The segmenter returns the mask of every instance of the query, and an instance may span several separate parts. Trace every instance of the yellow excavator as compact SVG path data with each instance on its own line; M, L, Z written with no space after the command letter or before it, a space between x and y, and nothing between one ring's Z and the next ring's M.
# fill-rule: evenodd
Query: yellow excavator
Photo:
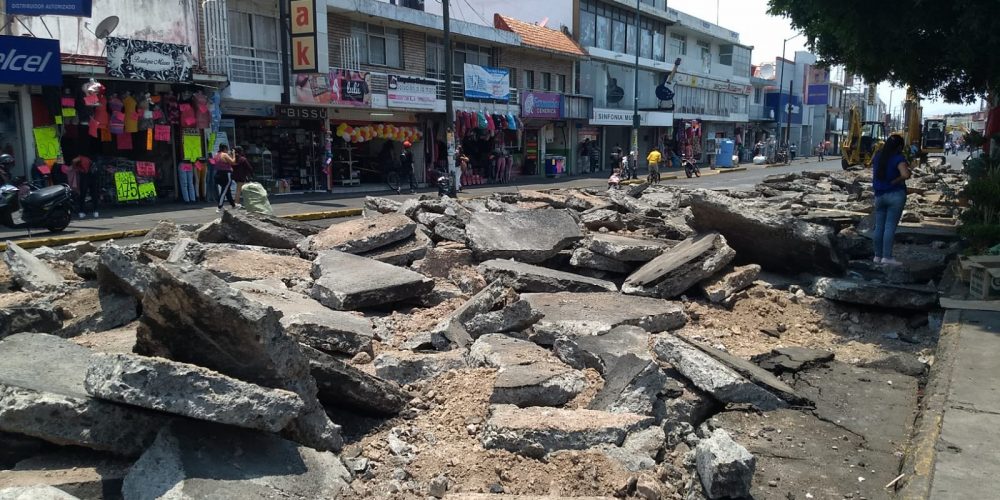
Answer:
M878 121L862 121L860 110L856 106L851 108L849 118L849 131L842 143L842 168L846 170L853 166L862 165L867 168L871 166L872 159L876 152L881 149L886 139L885 125Z
M944 157L947 138L946 132L947 128L946 119L922 119L922 106L920 106L920 97L913 88L908 87L904 107L905 129L902 135L910 147L911 156L914 152L920 163L927 164L928 156L932 154Z

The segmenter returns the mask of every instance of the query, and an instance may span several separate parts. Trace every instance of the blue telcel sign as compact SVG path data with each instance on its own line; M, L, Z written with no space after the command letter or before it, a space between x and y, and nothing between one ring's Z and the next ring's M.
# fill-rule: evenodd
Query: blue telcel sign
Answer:
M55 40L30 37L0 36L0 83L57 86L62 84L62 78L59 41Z
M92 10L92 0L7 0L6 5L6 13L10 15L26 15L30 16L51 15L62 15L67 16L90 17Z

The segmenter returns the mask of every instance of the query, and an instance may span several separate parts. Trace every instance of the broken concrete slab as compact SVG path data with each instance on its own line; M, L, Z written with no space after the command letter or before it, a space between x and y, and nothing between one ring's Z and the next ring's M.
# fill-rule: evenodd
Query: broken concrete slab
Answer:
M434 282L420 274L406 269L359 256L334 250L321 251L313 263L312 275L316 280L311 292L312 297L328 307L339 310L351 310L367 307L386 305L421 296L433 289Z
M304 409L304 403L297 394L284 390L267 388L239 380L199 366L159 358L120 354L94 354L83 385L89 394L101 399L201 420L272 432L277 432L286 427Z
M414 235L417 225L413 220L401 213L392 212L387 214L379 214L375 216L350 220L332 225L311 237L300 247L303 251L312 253L328 250L334 250L354 254L358 254L371 251L406 239Z
M352 356L360 352L371 352L374 333L371 321L354 313L332 310L319 302L305 295L288 289L280 282L273 280L238 282L231 285L234 289L240 290L246 298L273 308L282 313L280 323L284 331L306 345L327 353L337 353Z
M723 403L747 403L765 411L788 406L785 401L754 383L719 361L677 337L670 334L662 334L654 336L653 349L660 361L668 363L686 377L698 388L707 392Z
M588 229L592 231L597 231L601 229L606 229L610 231L620 231L625 229L625 223L621 213L614 210L606 209L599 209L589 210L581 214L581 223Z
M311 373L316 380L319 400L329 409L345 409L373 415L395 415L404 409L409 398L397 383L371 375L351 366L344 361L311 348L305 347L304 351L309 359Z
M792 216L772 213L739 200L712 191L700 190L691 194L691 209L694 215L693 227L702 231L717 231L724 235L731 246L739 253L741 261L757 263L767 270L782 272L821 272L839 274L843 272L847 262L839 252L835 242L833 230L827 227L802 221Z
M149 264L144 260L139 258L134 248L126 249L113 244L108 244L100 247L97 274L98 283L103 290L123 292L141 300L153 276L153 272Z
M432 240L421 230L417 230L411 237L383 247L361 254L362 256L383 262L389 264L399 266L408 266L419 259L423 259L429 249L433 244Z
M235 378L267 387L287 390L298 394L306 404L303 413L284 430L285 435L303 444L319 449L339 449L342 445L339 426L332 423L324 412L316 396L316 384L310 374L308 362L295 339L284 332L280 324L280 313L269 307L248 299L208 271L187 265L163 264L156 268L155 277L143 302L143 315L139 326L136 353L151 356L157 356L205 367Z
M97 252L90 252L83 254L73 262L73 271L81 278L85 280L92 280L97 279L97 272L99 261L99 256Z
M62 307L64 311L70 311L73 317L62 322L62 326L51 333L64 338L70 338L89 333L100 332L120 327L137 319L139 315L139 302L134 296L111 292L101 293L97 288L83 287L74 290L56 301L56 306ZM44 333L39 330L21 330Z
M458 349L439 353L408 353L403 351L390 354L386 353L378 355L374 360L375 372L378 377L403 385L421 380L430 379L450 370L457 370L467 367L464 352Z
M845 278L834 278L822 277L814 280L812 287L812 294L832 300L862 305L898 309L921 310L928 310L937 307L938 293L936 287L912 285L896 285L878 282L857 280Z
M608 362L603 373L604 385L588 405L589 409L637 414L653 416L662 413L659 397L663 392L668 378L658 364L647 355L624 354Z
M754 357L754 361L763 369L776 373L797 372L834 359L834 353L831 351L793 346L775 348L769 353Z
M749 496L752 482L756 467L756 459L747 449L733 440L729 433L722 429L715 429L710 437L701 440L696 448L696 466L700 480L706 494L710 499L727 498L741 498Z
M721 303L731 296L751 286L760 274L761 268L758 264L750 264L743 266L738 266L724 271L700 283L699 287L704 295L713 303Z
M35 485L31 486L10 487L0 489L0 500L79 500L79 498L54 487L46 485Z
M153 440L156 432L167 420L164 416L144 410L95 399L86 392L84 381L89 365L96 354L88 349L52 335L29 333L22 333L7 337L0 342L0 389L0 431L29 435L60 445L75 445L130 456L138 455Z
M166 220L159 220L154 227L144 235L144 240L161 240L170 241L178 239L181 237L181 231L177 224L172 221Z
M521 298L532 304L533 308L542 312L543 318L533 326L535 335L540 343L551 345L559 335L572 337L603 334L621 325L636 326L650 332L659 332L676 329L685 325L688 319L683 307L677 303L655 298L622 295L617 293L577 293L563 292L556 293L522 294Z
M474 213L465 227L465 231L469 246L480 260L499 259L514 259L530 263L540 263L552 257L561 250L567 248L582 237L582 233L573 216L566 210L541 210L498 214L494 213Z
M479 265L478 270L488 281L501 280L507 285L520 292L594 292L617 291L617 286L611 282L515 261L511 260L493 259Z
M445 278L449 278L453 269L457 267L474 267L473 252L463 246L451 246L440 244L427 250L426 254L419 260L413 263L412 269L428 277Z
M292 499L338 498L349 488L350 474L335 454L313 450L270 434L197 422L178 422L162 430L155 441L130 470L124 480L122 494L128 499L182 498L186 499L220 497L263 500L277 497Z
M629 276L622 285L622 293L664 298L671 298L681 294L699 282L713 275L731 262L737 253L728 246L726 238L717 233L709 233L685 240L646 264Z
M248 249L240 249L223 246L214 245L206 247L199 265L212 272L227 282L248 281L271 279L280 279L287 282L298 280L310 280L311 262L296 255L285 255Z
M603 375L620 360L619 359L630 354L638 358L650 359L648 347L650 334L645 330L636 326L624 325L615 327L609 331L589 336L561 336L556 339L553 348L556 356L563 362L576 369L592 368Z
M308 236L316 234L320 231L318 227L288 219L248 211L232 210L225 210L221 219L220 230L227 240L235 243L285 249L295 249L298 243Z
M635 238L610 234L596 234L584 242L585 247L594 252L620 261L637 262L648 262L663 253L670 246L664 241Z
M449 343L461 348L468 347L474 339L466 327L466 323L475 317L493 311L510 298L513 292L498 279L482 289L447 317L438 322L431 333L432 340L437 337L442 345L435 346L443 350L447 348Z
M59 313L51 302L37 300L29 294L25 293L22 299L7 301L0 309L0 339L16 333L26 332L45 333L52 333L60 329L63 324L63 320Z
M400 211L402 205L400 202L387 198L382 197L366 196L363 205L364 209L370 212L385 214Z
M594 252L586 248L579 247L574 250L570 259L570 265L582 268L624 274L630 273L634 269L633 265Z
M134 460L118 457L114 455L81 448L61 448L56 451L42 452L20 461L5 470L0 470L0 489L37 486L51 487L70 495L74 498L89 499L117 498L120 493L123 479ZM46 497L31 496L25 500L35 500Z
M499 310L486 312L473 316L463 323L466 330L473 339L487 333L498 333L519 332L531 326L543 317L542 313L532 307L530 303L524 300L517 300Z
M521 407L532 406L561 406L579 394L587 386L583 374L562 363L550 352L533 343L499 334L488 334L477 339L470 349L467 357L470 366L486 366L499 368L490 401L496 404L513 404Z
M620 447L628 433L649 425L653 421L649 417L625 413L614 413L582 409L573 410L542 407L519 408L513 405L492 405L480 436L483 446L488 449L502 449L530 457L539 458L551 452L561 450L581 450L608 444Z
M751 362L714 348L701 342L692 341L687 342L736 372L758 386L763 388L787 402L799 406L811 406L812 402L798 393L790 386L767 371Z
M9 240L6 242L7 248L3 255L3 259L9 269L14 282L22 289L26 291L37 291L42 292L55 290L61 287L65 282L64 278L45 263L13 242Z

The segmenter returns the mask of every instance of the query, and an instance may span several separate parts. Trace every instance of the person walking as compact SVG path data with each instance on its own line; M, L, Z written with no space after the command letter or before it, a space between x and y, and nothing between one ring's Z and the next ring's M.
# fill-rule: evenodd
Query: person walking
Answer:
M216 185L218 196L217 212L221 213L223 210L223 205L225 201L229 202L232 208L236 208L236 204L233 198L232 192L233 178L233 167L235 164L235 158L230 154L228 145L220 143L216 157L214 181Z
M242 208L241 201L241 195L243 186L252 179L253 172L253 168L246 156L242 147L237 146L233 149L235 162L233 166L233 179L236 184L235 204L237 208Z
M400 155L400 160L401 168L408 179L411 194L415 193L417 186L415 181L414 162L413 153L411 149L413 144L409 141L403 141L403 150Z
M76 175L76 183L78 187L78 215L81 220L86 217L86 202L89 198L93 218L99 217L98 206L100 195L98 173L93 167L92 159L84 155L79 155L72 160L72 169Z
M900 135L892 135L886 141L884 147L873 157L873 185L875 196L875 225L873 234L874 262L878 264L897 266L901 264L893 258L892 252L895 233L905 205L907 192L905 181L912 175L903 152L904 142Z

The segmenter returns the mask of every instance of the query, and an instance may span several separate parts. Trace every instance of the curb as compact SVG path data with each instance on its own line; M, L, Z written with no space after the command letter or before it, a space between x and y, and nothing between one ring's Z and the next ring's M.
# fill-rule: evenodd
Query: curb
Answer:
M37 248L43 246L57 246L82 241L104 241L108 240L141 237L147 234L153 228L138 229L68 236L53 236L20 240L13 242L22 248ZM284 218L300 221L304 221L361 216L363 210L358 208L299 213L282 216ZM5 251L7 247L6 243L0 243L0 251Z
M720 174L739 172L747 171L749 169L746 167L724 167L726 168L717 169L714 171Z

